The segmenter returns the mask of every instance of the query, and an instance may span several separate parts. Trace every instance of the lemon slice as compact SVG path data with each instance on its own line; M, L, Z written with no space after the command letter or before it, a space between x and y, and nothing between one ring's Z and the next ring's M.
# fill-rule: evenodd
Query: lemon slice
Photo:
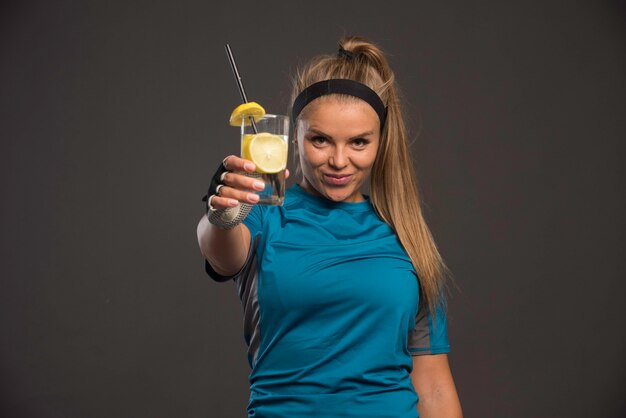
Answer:
M231 126L241 126L243 119L246 125L250 125L250 117L253 117L255 121L259 120L261 118L265 115L265 111L262 106L255 102L249 102L240 105L234 109L231 114L229 122Z
M242 157L251 161L256 165L256 171L262 173L276 173L285 169L287 164L288 146L287 142L279 136L266 133L261 133L247 138L244 141L242 152Z

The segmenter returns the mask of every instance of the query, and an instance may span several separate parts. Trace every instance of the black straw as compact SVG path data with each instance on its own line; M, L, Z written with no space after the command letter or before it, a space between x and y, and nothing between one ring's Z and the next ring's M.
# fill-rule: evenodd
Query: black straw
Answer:
M242 80L239 74L233 54L229 44L225 44L226 51L231 67L234 76L242 99L244 103L248 103L247 95L246 95ZM258 133L254 119L251 115L250 119L254 133L256 134Z

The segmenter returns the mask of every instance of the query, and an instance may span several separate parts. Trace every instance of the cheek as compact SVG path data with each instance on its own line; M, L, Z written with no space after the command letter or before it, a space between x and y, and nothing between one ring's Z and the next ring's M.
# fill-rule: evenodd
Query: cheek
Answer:
M323 165L327 161L328 157L325 152L314 147L309 144L305 144L299 147L301 165L313 168Z
M376 158L376 149L371 151L367 151L360 153L352 159L354 165L360 169L368 171L371 170Z

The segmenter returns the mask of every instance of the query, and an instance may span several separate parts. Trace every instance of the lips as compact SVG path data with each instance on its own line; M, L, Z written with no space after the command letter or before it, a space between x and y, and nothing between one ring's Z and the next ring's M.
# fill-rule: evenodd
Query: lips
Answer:
M338 175L332 174L325 174L323 175L324 179L325 183L326 183L332 186L343 186L347 184L351 181L353 175L349 174Z

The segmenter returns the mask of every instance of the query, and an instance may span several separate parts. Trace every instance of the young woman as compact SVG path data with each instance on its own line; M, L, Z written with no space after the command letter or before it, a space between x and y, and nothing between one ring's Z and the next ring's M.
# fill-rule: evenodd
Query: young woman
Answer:
M211 222L204 215L198 224L198 238L208 274L217 281L235 280L244 309L244 327L251 369L248 417L411 417L461 417L461 409L449 365L445 306L442 295L446 270L421 212L419 197L394 76L381 49L361 37L342 38L337 55L317 57L299 71L294 84L293 105L294 138L302 179L287 191L283 207L254 205L259 200L253 192L264 188L261 182L236 172L254 172L254 163L234 156L226 157L207 196L209 213L235 207L246 209L234 220ZM369 181L371 197L361 193Z

